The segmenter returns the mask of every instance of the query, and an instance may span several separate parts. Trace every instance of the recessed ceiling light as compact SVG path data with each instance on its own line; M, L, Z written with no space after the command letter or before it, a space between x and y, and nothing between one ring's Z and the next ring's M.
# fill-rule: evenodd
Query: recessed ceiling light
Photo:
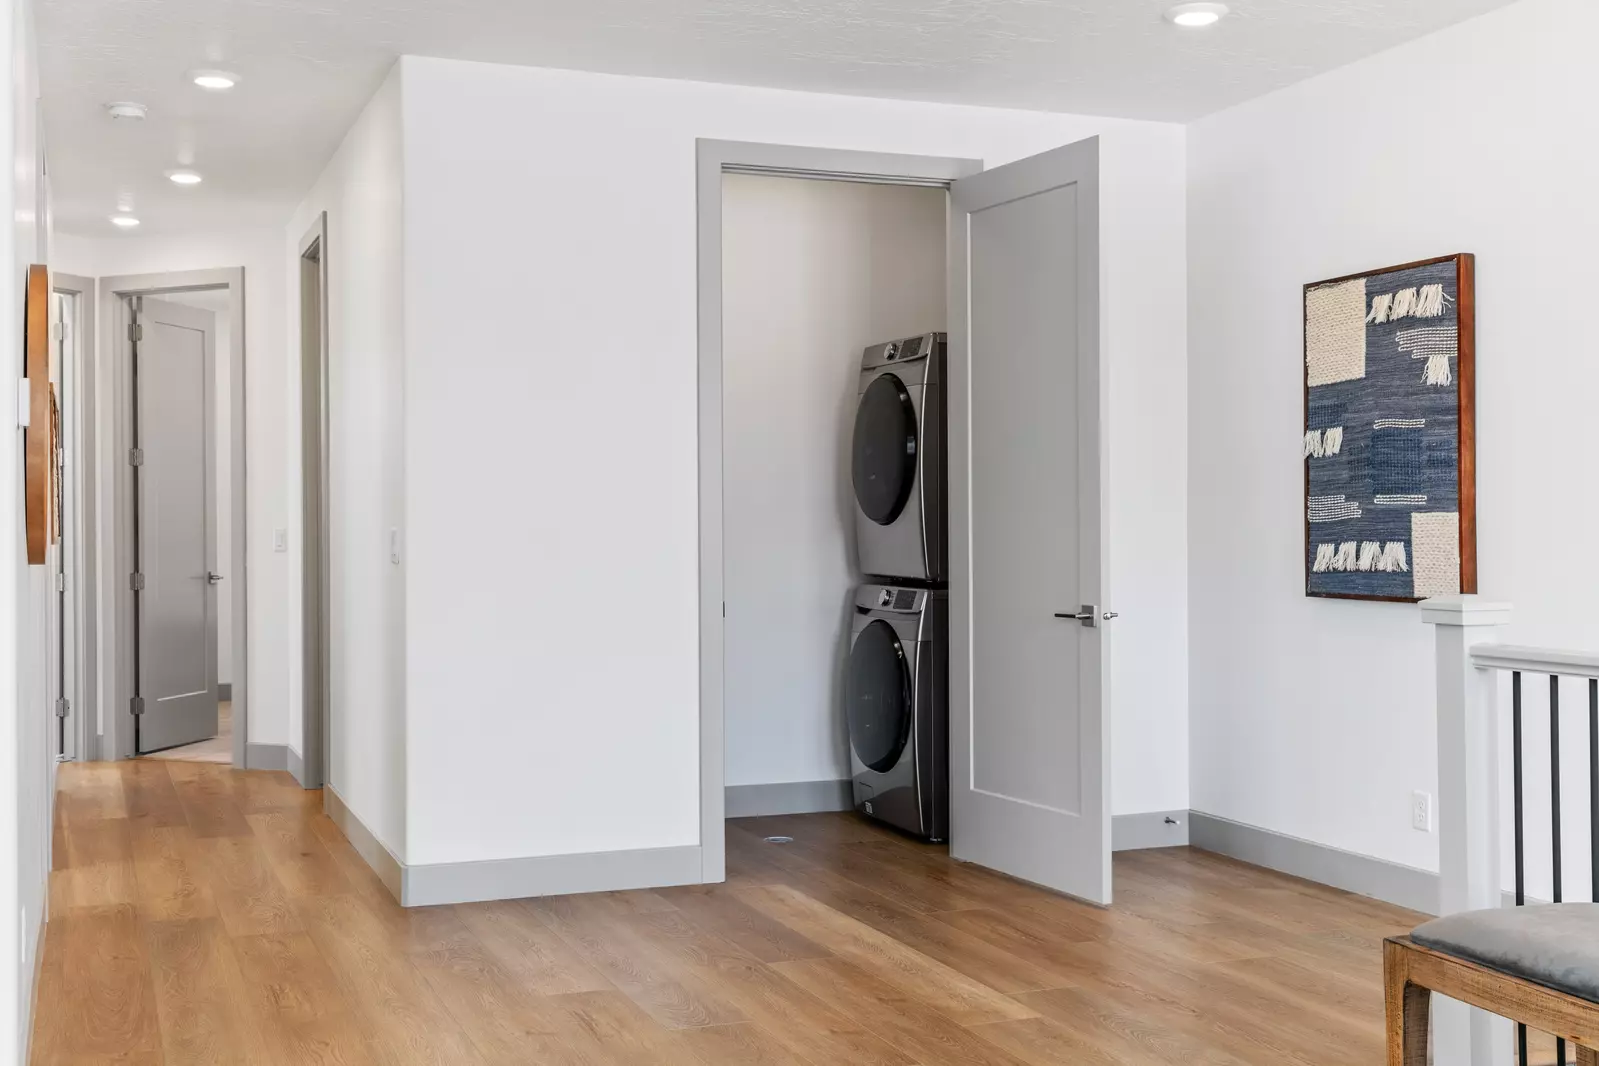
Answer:
M111 223L122 228L132 228L140 225L140 221L137 217L126 214L118 214L110 217Z
M105 109L110 118L121 120L143 120L147 114L147 109L145 105L129 101L117 101L105 104Z
M1221 3L1203 2L1205 3L1183 3L1168 9L1165 17L1176 25L1189 28L1212 26L1229 13L1228 5Z
M165 172L168 179L177 185L197 185L203 181L203 176L193 170L183 169Z
M194 84L204 89L215 91L224 91L232 88L238 83L239 79L237 75L230 72L219 70L196 70L190 72L190 77Z

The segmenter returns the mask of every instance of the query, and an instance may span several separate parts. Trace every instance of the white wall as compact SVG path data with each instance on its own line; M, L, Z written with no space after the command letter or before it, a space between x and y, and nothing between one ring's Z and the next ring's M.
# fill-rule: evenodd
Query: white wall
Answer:
M1437 869L1437 836L1411 830L1407 803L1413 788L1436 793L1432 633L1410 606L1311 600L1302 596L1301 285L1309 281L1462 250L1477 253L1479 558L1481 593L1515 604L1514 642L1591 648L1599 645L1592 593L1599 585L1599 498L1592 475L1592 426L1599 373L1587 312L1599 287L1599 267L1588 247L1599 228L1599 146L1587 135L1599 80L1591 44L1599 33L1599 7L1586 0L1529 0L1201 121L1190 128L1190 564L1193 805L1196 809L1411 866Z
M252 230L183 237L143 237L118 234L94 239L64 235L55 237L56 267L66 272L91 277L244 267L245 277L245 367L247 570L228 569L229 581L248 579L248 741L258 744L282 744L287 742L290 686L289 587L297 578L287 554L272 552L273 529L289 527L288 446L286 310L281 232ZM110 499L103 496L97 508L102 524L100 558L111 559ZM102 344L98 397L104 426L111 364ZM113 461L111 433L96 436L102 464ZM109 324L100 321L103 339ZM102 666L102 678L109 679L110 671Z
M0 744L0 916L0 1000L0 1063L23 1061L29 1035L29 1012L49 867L51 797L54 777L53 736L45 726L54 720L49 703L47 620L50 616L47 567L26 565L23 495L23 433L8 413L0 431L0 564L0 708L8 722L6 740ZM48 194L41 179L41 152L36 125L38 82L31 2L15 0L0 10L0 52L5 68L0 77L0 144L12 164L11 179L0 184L0 261L6 265L7 295L0 303L0 330L9 382L22 378L24 364L23 328L28 265L47 261Z
M404 683L404 573L390 561L388 529L402 527L403 453L400 84L397 67L371 100L280 237L280 272L289 291L284 326L294 341L288 354L290 439L287 458L293 559L301 560L299 433L299 246L320 212L327 212L328 325L329 329L330 585L331 783L349 807L398 856L404 855L405 690ZM290 745L298 752L301 738L300 590L297 570L290 596Z
M850 463L861 350L869 344L946 327L947 195L943 190L738 175L724 178L723 223L724 534L726 783L732 785L847 779L849 766L841 693L857 570Z
M1112 369L1112 579L1121 613L1112 666L1116 811L1186 807L1186 403L1184 132L1177 126L404 58L406 421L408 861L422 863L687 845L698 843L695 138L707 137L978 158L995 165L1098 133L1104 137L1104 243Z

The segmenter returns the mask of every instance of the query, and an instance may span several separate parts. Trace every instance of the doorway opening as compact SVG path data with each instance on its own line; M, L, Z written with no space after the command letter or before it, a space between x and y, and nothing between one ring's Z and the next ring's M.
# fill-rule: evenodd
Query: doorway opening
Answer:
M101 279L114 416L111 438L103 452L112 560L108 641L117 685L104 724L106 758L147 757L282 769L282 762L259 749L252 760L248 735L247 596L244 436L244 313L242 270L215 270Z
M300 758L296 758L291 747L288 769L305 788L321 788L328 778L330 722L330 601L329 470L328 437L329 415L327 217L324 211L302 239L299 250L301 394L302 532L303 559L301 596L303 675Z
M948 315L950 181L981 168L976 162L701 141L700 145L701 427L702 846L706 880L722 879L727 854L776 840L803 851L817 832L836 839L844 812L870 813L854 832L900 834L945 848L948 803L943 672L946 618L941 553L943 372Z
M53 586L51 629L50 699L55 712L54 751L59 761L97 758L96 630L93 592L95 588L94 499L91 457L94 453L95 425L93 346L95 314L93 280L58 273L52 276L50 377L55 403L53 431L56 443L51 465L59 525L51 531L48 570Z
M947 625L944 456L948 191L938 186L733 171L722 175L722 328L724 659L726 814L731 818L859 810L884 826L946 850L948 846ZM736 849L749 834L796 836L795 853L815 843L803 821L735 823L728 832Z

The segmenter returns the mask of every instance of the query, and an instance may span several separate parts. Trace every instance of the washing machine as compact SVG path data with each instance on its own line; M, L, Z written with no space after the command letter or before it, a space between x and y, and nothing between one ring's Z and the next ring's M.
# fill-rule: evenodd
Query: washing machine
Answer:
M945 352L946 334L932 333L868 347L863 355L853 440L852 477L856 504L857 551L860 570L865 575L904 582L935 584L947 582L947 498Z
M861 812L931 842L947 839L949 815L947 592L937 589L870 584L857 588L846 684L846 712L852 764L854 805Z

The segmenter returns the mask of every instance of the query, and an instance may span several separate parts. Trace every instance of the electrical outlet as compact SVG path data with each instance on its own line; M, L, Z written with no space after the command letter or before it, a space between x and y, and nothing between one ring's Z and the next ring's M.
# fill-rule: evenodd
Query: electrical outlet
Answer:
M1432 795L1422 791L1413 791L1411 798L1411 819L1413 828L1418 831L1431 833L1432 829Z

